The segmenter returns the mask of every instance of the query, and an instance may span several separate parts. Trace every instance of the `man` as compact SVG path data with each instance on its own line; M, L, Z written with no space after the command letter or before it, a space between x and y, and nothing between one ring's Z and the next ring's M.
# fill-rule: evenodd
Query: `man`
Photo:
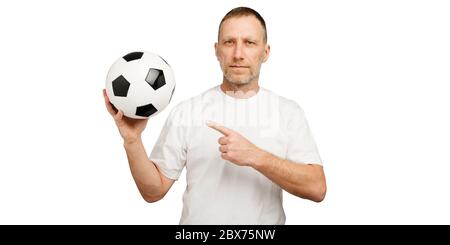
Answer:
M172 110L149 157L146 152L141 139L141 134L145 128L148 120L134 120L124 117L121 111L116 112L110 104L104 91L105 105L114 118L123 140L131 171L138 188L144 199L150 203L162 199L186 166L187 172L187 187L183 197L184 206L180 224L285 224L285 216L282 204L282 189L302 198L318 202L323 201L326 191L325 177L318 152L302 110L295 102L276 95L258 85L261 64L268 59L270 48L267 42L267 34L264 20L257 12L249 8L241 7L231 10L222 20L219 27L218 41L215 45L215 53L223 72L223 81L221 85L210 89L199 95L181 103ZM209 120L206 126L203 119Z

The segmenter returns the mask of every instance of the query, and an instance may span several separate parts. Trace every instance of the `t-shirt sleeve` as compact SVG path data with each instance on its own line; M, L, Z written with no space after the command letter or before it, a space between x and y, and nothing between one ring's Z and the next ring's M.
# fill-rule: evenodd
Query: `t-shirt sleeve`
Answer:
M167 118L165 123L149 157L150 160L156 164L159 169L166 177L174 180L178 179L186 163L186 157L187 153L186 148L186 141L185 137L186 133L186 127L182 126L179 122L181 122L182 113L179 107L175 107Z
M301 107L297 103L293 103L291 116L290 120L287 125L287 131L289 140L286 158L291 161L299 163L312 164L318 164L322 165L322 161L319 154L317 147L312 134L309 128L304 112Z

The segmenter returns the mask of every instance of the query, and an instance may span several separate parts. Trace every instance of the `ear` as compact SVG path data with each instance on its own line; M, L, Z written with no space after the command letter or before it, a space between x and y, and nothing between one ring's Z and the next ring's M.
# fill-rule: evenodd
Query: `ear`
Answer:
M266 62L268 60L270 52L270 46L271 45L267 44L266 43L264 53L263 62Z
M218 45L217 41L214 45L215 53L216 58L218 59Z

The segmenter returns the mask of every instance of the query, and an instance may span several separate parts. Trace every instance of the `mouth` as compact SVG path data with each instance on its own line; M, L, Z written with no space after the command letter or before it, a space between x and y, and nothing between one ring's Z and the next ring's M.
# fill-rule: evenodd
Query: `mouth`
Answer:
M244 66L232 65L234 66L230 66L230 68L239 69L250 68L248 66Z

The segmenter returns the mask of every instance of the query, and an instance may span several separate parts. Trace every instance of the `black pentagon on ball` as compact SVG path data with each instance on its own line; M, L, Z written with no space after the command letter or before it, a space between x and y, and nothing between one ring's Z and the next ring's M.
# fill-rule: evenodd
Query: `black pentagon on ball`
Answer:
M155 91L166 84L164 75L163 71L158 69L152 68L150 68L148 72L147 76L145 80Z
M148 104L146 105L137 107L136 112L136 114L137 116L148 117L157 112L157 110L152 104Z
M130 53L124 56L123 59L124 59L128 62L139 59L143 56L143 52L133 52L131 53Z
M115 96L122 97L126 97L130 86L130 83L121 75L112 81L113 92Z

